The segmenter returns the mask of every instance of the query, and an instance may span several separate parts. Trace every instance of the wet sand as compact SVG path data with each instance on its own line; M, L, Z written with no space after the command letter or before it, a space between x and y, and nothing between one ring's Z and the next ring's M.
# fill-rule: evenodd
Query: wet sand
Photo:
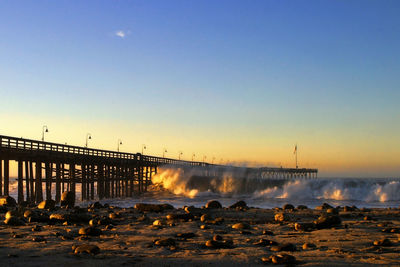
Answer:
M208 209L204 208L192 209L189 214L183 208L166 210L159 212L144 212L134 208L123 208L114 207L62 209L57 207L50 211L31 208L43 221L39 222L29 222L29 217L24 218L23 214L28 208L21 209L14 217L24 220L25 226L11 226L4 223L6 208L0 214L0 266L176 266L257 266L274 265L270 260L270 256L285 254L294 256L295 260L291 257L292 264L304 266L400 266L400 209L322 209L296 209L292 210L247 208L235 209L226 208ZM328 212L334 216L337 211L341 222L317 230L312 222ZM101 219L101 225L95 226L96 231L83 235L78 232L83 227L88 227L91 218ZM74 253L72 246L90 244L99 247L90 253ZM306 223L313 228L307 231L295 230L295 223ZM45 221L52 214L62 214L67 219ZM218 241L209 241L208 244L216 247L206 247L206 241L214 239ZM167 221L167 215L178 218ZM373 242L386 239L382 245ZM235 226L238 230L231 227L239 222L243 224ZM304 243L308 243L308 248L303 248ZM274 215L283 213L283 217ZM187 235L180 238L179 234ZM290 251L278 251L282 249Z

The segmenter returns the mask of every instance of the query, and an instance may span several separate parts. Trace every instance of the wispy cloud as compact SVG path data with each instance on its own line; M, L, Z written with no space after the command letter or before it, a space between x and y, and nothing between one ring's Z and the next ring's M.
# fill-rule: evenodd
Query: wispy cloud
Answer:
M115 36L117 36L121 38L125 38L129 33L129 31L127 31L119 30L115 32Z

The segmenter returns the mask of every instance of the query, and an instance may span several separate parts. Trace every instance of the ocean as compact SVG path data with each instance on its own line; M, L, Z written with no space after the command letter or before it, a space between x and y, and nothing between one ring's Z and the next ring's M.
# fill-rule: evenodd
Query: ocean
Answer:
M289 203L296 206L301 204L313 208L326 202L333 206L352 206L372 208L400 207L400 178L291 178L293 179L247 177L242 174L233 172L227 169L220 177L201 177L194 172L190 172L177 168L161 168L157 175L153 176L150 191L138 196L130 198L104 199L100 202L121 207L132 207L136 203L169 203L177 208L192 205L198 207L202 206L211 199L220 201L223 206L228 206L240 200L244 200L250 207L267 208L281 207L285 204ZM14 179L10 185L10 195L17 198L17 185ZM80 189L77 185L77 205L84 206L92 202L80 202Z

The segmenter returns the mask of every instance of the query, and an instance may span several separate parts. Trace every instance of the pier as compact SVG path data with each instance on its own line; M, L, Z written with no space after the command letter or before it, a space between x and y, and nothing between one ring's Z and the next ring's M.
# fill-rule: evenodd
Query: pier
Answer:
M317 176L318 169L290 168L247 168L219 165L203 162L189 161L131 153L119 152L68 145L33 140L0 135L0 195L9 195L10 183L10 161L17 161L17 171L18 203L25 201L38 203L45 199L51 199L60 202L62 192L69 191L76 193L76 188L79 184L81 191L81 201L109 198L131 197L145 192L150 184L152 176L156 174L159 168L166 165L187 168L194 168L202 170L204 176L217 176L226 169L235 170L240 170L249 175L269 179L279 178L288 179L296 177L312 178ZM56 195L51 195L54 190Z

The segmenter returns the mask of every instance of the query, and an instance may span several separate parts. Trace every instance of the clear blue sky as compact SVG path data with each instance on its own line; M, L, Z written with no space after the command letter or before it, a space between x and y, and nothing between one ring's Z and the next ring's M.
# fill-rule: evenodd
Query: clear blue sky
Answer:
M277 165L291 165L293 144L298 142L304 165L319 167L328 174L365 175L364 167L369 165L371 175L400 176L400 107L400 1L180 1L33 1L0 1L0 88L1 98L0 133L39 139L42 124L50 124L49 141L80 144L87 131L94 135L93 146L114 149L115 139L123 137L125 150L136 152L143 142L149 145L149 153L159 154L164 146L169 148L172 157L183 149L187 158L193 153L237 161L249 161Z

